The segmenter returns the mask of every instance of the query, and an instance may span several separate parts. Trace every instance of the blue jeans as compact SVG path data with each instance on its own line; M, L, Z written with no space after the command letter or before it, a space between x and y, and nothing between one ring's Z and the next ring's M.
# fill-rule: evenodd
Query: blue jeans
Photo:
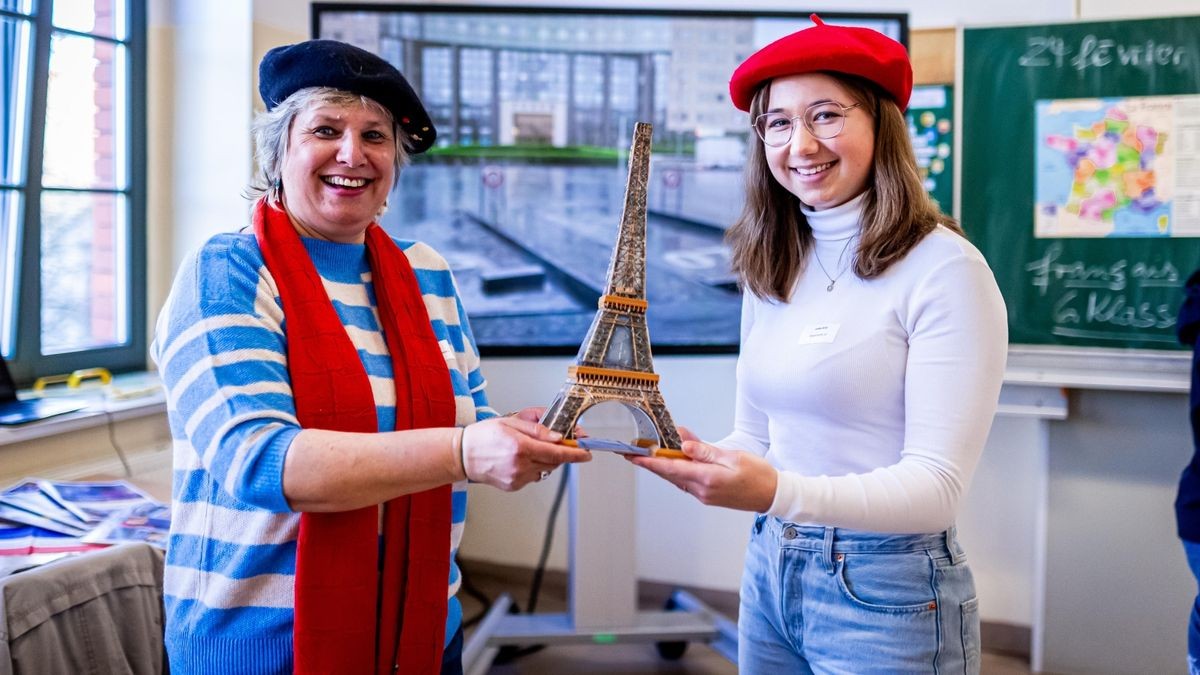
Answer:
M753 526L742 580L738 646L739 672L748 675L773 675L809 673L898 673L977 674L980 669L978 603L971 574L953 528L941 534L895 535L789 524L773 517L758 515Z
M1188 666L1190 675L1200 675L1200 595L1194 601L1190 616L1188 630ZM1183 546L1189 566L1195 578L1200 582L1200 542L1182 540Z

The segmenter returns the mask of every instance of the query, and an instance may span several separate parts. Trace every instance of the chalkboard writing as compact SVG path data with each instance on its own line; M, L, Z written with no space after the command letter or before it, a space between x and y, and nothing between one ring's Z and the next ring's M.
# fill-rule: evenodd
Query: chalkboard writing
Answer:
M1200 17L970 29L963 30L960 218L969 236L989 260L1008 307L1010 338L1014 344L1163 349L1178 348L1174 331L1184 278L1200 265L1200 231L1196 117L1191 111L1200 92Z
M1131 44L1087 34L1076 44L1070 45L1061 37L1054 35L1027 37L1025 50L1018 59L1019 65L1029 68L1068 67L1081 71L1090 68L1102 68L1112 65L1142 67L1176 66L1181 68L1189 66L1189 61L1194 58L1193 52L1187 47L1161 43L1151 39L1144 42Z
M1156 333L1153 329L1169 329L1175 325L1177 317L1175 303L1159 301L1132 302L1127 291L1149 288L1178 288L1183 278L1170 261L1156 265L1122 259L1099 265L1082 259L1064 259L1061 245L1056 243L1049 246L1041 257L1024 264L1030 283L1040 295L1051 302L1051 331L1054 335L1068 337L1088 337L1100 340L1126 340L1132 337L1146 341L1174 343L1174 337Z

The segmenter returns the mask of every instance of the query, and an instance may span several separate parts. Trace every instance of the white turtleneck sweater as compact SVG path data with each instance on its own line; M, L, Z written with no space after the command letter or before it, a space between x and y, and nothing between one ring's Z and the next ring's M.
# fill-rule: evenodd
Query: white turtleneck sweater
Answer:
M857 277L852 267L859 234L862 197L825 211L803 211L814 233L816 261L811 255L788 303L744 296L741 352L737 368L737 402L734 431L718 444L762 455L779 470L778 488L768 513L790 522L896 533L933 533L952 525L983 448L997 404L1007 353L1006 311L992 273L979 251L962 237L940 226L881 276L866 281ZM837 281L829 292L830 276Z

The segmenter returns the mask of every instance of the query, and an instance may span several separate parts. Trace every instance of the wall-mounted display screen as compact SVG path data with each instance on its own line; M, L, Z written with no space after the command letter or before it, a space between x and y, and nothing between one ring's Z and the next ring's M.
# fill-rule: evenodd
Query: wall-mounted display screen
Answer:
M437 145L407 166L380 222L395 237L425 241L446 257L452 267L480 349L486 354L574 354L585 335L603 292L624 196L627 154L636 121L654 125L647 221L647 289L649 331L655 353L726 352L737 350L741 298L722 236L739 215L743 199L742 167L748 143L755 139L746 114L734 108L728 97L728 79L738 64L762 45L811 25L808 11L756 12L314 3L313 36L346 41L378 54L398 67L421 97L437 128ZM826 23L867 26L907 44L907 15L821 13Z

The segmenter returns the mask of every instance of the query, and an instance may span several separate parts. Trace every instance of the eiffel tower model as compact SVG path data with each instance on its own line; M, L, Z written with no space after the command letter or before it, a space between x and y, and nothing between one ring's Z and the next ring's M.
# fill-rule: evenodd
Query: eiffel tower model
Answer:
M635 469L624 462L600 462L580 472L575 465L566 466L562 485L569 487L568 613L514 614L512 597L502 593L463 646L464 673L484 672L503 646L654 642L664 658L678 659L689 641L702 641L736 664L737 625L684 590L673 592L664 611L639 610L637 603L637 558L635 542L613 548L612 543L628 536L637 527ZM679 434L658 391L658 377L653 371L646 319L645 278L645 233L646 195L652 126L635 124L623 214L608 273L607 289L565 384L541 422L572 443L576 421L585 410L599 402L616 401L632 412L637 420L639 438L629 447L629 453L683 458Z
M614 401L622 404L633 414L637 424L638 438L633 442L637 447L673 450L680 448L681 440L658 388L659 376L654 372L646 316L648 305L645 294L646 206L652 131L652 124L637 123L634 128L623 209L617 238L608 270L607 286L587 335L576 357L575 365L569 367L566 383L542 418L542 424L571 440L579 416L599 402Z

